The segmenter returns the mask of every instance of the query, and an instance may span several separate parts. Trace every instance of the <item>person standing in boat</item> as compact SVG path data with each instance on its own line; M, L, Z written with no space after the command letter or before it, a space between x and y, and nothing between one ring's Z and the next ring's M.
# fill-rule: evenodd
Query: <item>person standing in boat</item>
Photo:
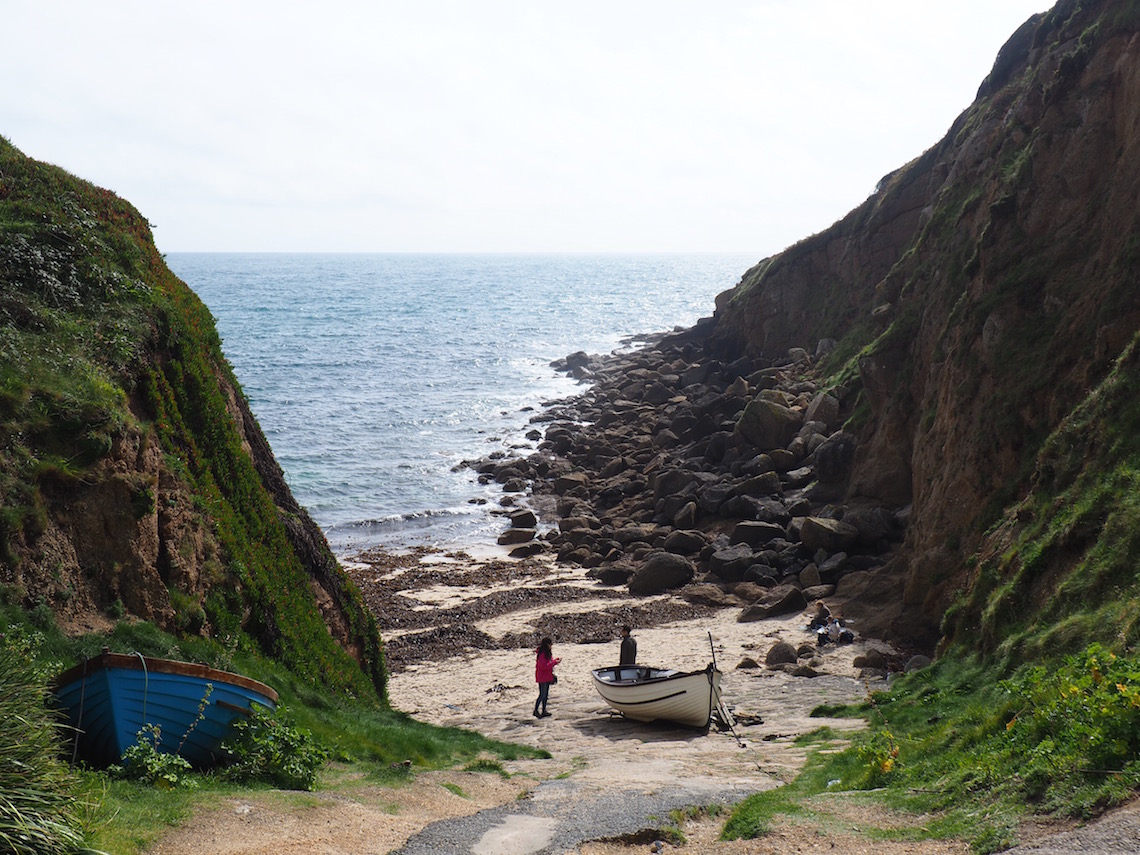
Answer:
M619 665L623 666L630 665L635 665L637 661L637 641L631 635L631 627L628 625L623 625L621 629L621 637Z
M554 672L554 667L562 660L553 656L551 638L545 636L536 650L536 662L535 671L538 688L538 696L535 703L534 712L535 717L547 717L551 715L547 710L550 686L558 680Z

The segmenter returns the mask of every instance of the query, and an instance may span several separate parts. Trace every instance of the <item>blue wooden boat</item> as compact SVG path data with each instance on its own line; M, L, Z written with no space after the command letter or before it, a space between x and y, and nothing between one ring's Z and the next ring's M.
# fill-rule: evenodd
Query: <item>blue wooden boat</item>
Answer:
M135 744L144 725L157 725L160 729L159 751L182 756L196 768L208 768L226 759L219 746L232 732L232 723L240 716L249 716L255 704L275 710L278 695L272 688L255 680L198 664L115 653L105 651L64 672L54 682L54 693L65 713L72 732L72 759L100 768L119 763L125 750Z

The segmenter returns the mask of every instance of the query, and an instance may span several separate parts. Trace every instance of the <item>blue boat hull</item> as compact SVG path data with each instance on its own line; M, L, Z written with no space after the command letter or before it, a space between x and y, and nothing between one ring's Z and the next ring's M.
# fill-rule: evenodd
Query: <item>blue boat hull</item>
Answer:
M73 734L73 758L100 768L120 762L124 750L135 744L144 725L158 725L160 732L159 751L180 755L197 768L208 768L226 760L220 744L232 733L234 719L251 714L254 704L273 710L279 697L273 689L249 678L197 664L104 652L63 673L55 682L55 695L65 712Z

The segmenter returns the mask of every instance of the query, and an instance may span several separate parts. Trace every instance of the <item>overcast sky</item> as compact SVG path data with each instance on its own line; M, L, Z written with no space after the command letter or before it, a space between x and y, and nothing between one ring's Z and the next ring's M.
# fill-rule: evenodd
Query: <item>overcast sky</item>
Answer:
M869 195L880 178L936 143L973 97L1006 38L1049 0L618 0L562 2L492 0L374 2L40 0L6 3L0 67L0 134L30 157L54 163L129 200L152 222L160 251L606 252L737 251L766 256L833 223Z

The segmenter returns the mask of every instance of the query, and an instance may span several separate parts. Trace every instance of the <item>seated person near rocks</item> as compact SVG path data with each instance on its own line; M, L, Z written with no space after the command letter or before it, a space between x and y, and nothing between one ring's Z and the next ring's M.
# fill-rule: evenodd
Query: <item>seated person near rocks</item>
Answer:
M814 602L814 611L809 621L808 629L819 629L827 626L827 624L831 617L831 612L829 608L823 600L819 599Z
M828 644L841 644L852 643L854 640L854 634L851 630L843 628L840 617L836 615L832 615L826 626L820 629L817 634L817 643L822 646Z

